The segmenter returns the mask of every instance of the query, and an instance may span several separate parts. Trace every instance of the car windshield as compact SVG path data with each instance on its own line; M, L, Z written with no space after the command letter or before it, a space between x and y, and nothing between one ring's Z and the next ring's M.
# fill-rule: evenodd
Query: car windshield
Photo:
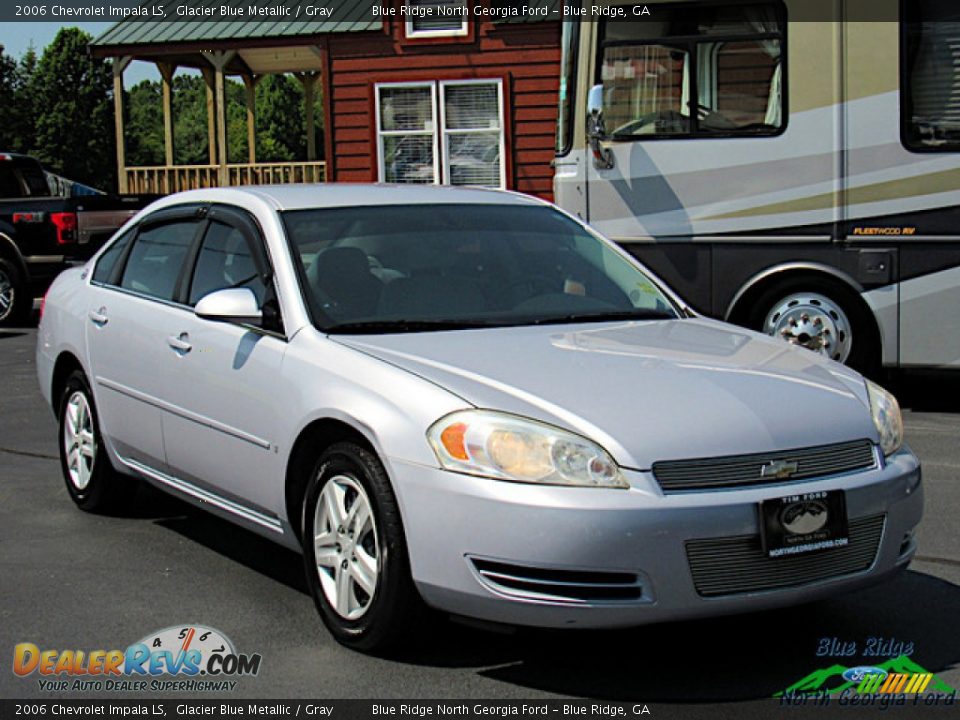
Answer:
M561 213L549 207L495 204L435 204L409 206L389 205L286 211L283 219L311 314L320 330L333 333L380 333L628 319L677 319L677 309L656 284L635 265Z

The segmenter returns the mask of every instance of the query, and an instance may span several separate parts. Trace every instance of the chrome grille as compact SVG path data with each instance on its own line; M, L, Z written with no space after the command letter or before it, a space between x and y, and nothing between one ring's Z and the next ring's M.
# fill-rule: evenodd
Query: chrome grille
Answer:
M686 543L687 556L695 587L700 596L711 597L794 587L867 570L874 562L884 528L885 514L849 521L849 542L847 546L804 555L770 558L762 551L760 535L691 540Z
M872 443L868 440L856 441L794 450L721 457L686 460L657 462L652 465L653 474L664 492L726 488L788 482L849 472L871 468L877 464ZM786 478L766 477L762 475L764 467L777 462L796 463L796 470Z
M478 558L469 558L484 583L496 591L519 598L541 602L569 604L627 602L641 600L643 593L638 576L631 573L596 571L568 570L523 566Z

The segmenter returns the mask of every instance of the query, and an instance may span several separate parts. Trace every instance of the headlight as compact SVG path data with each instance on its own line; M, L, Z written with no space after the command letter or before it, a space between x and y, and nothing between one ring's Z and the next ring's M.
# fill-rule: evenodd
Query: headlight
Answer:
M899 405L895 397L883 388L870 381L866 381L870 403L871 413L874 424L879 434L881 448L885 456L894 453L901 447L903 440L903 426L902 417Z
M452 471L504 480L536 484L620 488L629 487L618 466L605 450L591 441L555 427L503 413L477 410L455 412L439 420L428 430L427 436L442 467Z

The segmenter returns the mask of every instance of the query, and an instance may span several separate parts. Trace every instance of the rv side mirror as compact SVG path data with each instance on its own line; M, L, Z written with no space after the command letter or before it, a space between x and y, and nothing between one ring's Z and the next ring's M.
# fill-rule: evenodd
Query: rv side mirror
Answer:
M588 140L594 159L594 164L597 169L611 169L614 165L612 151L601 144L606 135L603 116L603 85L593 85L588 94L587 101L587 132Z

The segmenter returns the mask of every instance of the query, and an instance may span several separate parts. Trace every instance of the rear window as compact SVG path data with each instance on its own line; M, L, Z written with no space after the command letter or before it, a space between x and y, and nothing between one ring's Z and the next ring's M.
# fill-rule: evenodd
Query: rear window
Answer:
M51 196L51 191L45 175L42 169L36 162L28 160L24 160L16 164L17 168L28 188L30 196Z
M19 198L25 196L18 177L12 164L8 162L0 162L0 197L5 198Z

